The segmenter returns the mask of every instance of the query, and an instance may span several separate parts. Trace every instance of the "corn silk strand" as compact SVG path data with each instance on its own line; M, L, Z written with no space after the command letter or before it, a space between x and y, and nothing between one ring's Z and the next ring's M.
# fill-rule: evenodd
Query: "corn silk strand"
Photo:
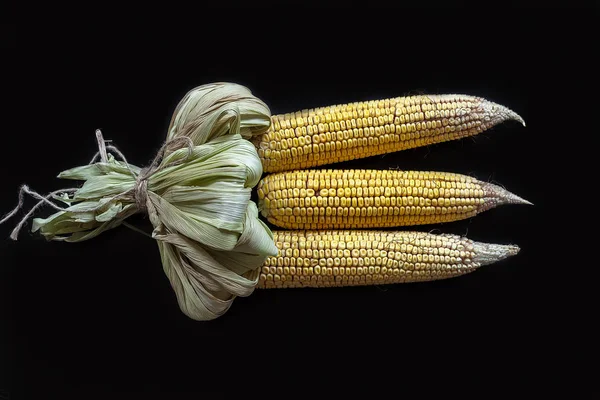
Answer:
M46 218L34 218L32 232L39 232L48 240L75 242L91 239L103 232L123 224L126 218L138 212L146 212L153 227L152 236L157 242L164 270L174 290L181 310L194 320L211 320L225 314L236 296L249 296L257 285L260 267L268 256L278 254L271 231L259 218L256 204L250 200L252 187L256 186L262 174L262 166L255 147L248 139L265 132L270 124L270 109L245 87L230 83L215 83L198 87L187 93L176 108L169 127L166 140L152 163L144 169L129 164L115 146L106 146L101 134L97 131L99 151L90 164L60 172L59 178L85 181L80 188L55 191L43 197L23 186L17 208L1 221L5 223L22 205L23 191L41 199L14 230L11 236L15 240L21 226L39 206L48 203L59 211ZM56 207L49 198L64 203L65 207ZM116 153L123 160L117 160L109 151Z

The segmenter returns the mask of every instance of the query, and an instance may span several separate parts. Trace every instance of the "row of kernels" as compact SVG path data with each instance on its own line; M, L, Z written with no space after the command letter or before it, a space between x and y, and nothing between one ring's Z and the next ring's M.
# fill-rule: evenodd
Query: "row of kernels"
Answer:
M372 206L354 207L317 206L279 207L265 210L267 218L275 218L287 216L289 221L317 221L322 217L353 217L357 218L366 217L386 217L389 219L400 219L405 216L426 216L454 214L469 214L477 212L478 207L473 205L461 206L452 206L431 206L427 207L413 206L403 206L389 207L385 206L375 207Z
M418 262L449 262L461 262L465 260L468 260L474 256L472 252L453 250L446 248L412 246L412 248L408 248L404 250L395 251L389 250L386 257L393 259L397 259L405 261L412 261L412 256L415 255Z
M269 271L262 271L260 275L264 279L270 280L278 278L284 280L304 280L308 279L321 280L329 280L331 279L342 280L346 278L351 279L385 279L387 280L406 275L454 275L463 274L472 271L478 267L471 267L467 268L457 265L452 266L445 266L435 269L419 269L415 268L411 269L401 268L371 267L346 267L320 268L319 272L315 274L314 269L319 267L304 268L286 267L290 269L294 268L297 273L276 273ZM379 272L374 271L379 268ZM386 272L382 271L385 268Z
M347 229L362 227L370 227L377 228L377 224L381 224L381 227L394 226L394 224L415 222L430 223L454 221L456 219L463 219L476 215L477 211L465 212L460 213L444 208L436 208L436 213L406 213L403 215L385 215L367 210L350 208L347 216L344 211L338 215L309 215L303 216L287 215L280 215L279 211L271 214L267 214L266 218L273 224L287 228L286 223L295 223L298 225L306 224L306 227L297 226L293 229L326 229L330 228ZM311 208L310 214L315 213L314 209ZM314 225L324 225L322 226L312 226Z
M340 264L336 265L331 263L326 263L326 266L322 265L306 266L263 266L260 273L265 274L291 276L355 276L379 274L389 274L393 275L400 274L404 271L425 270L428 268L441 271L450 270L458 270L465 267L457 264L453 265L437 264L407 264L403 265L397 263L391 267L380 264L373 264L364 266L357 263L346 264L349 266L344 266Z
M427 198L413 196L397 197L387 197L383 196L371 197L307 197L286 197L282 193L272 192L262 198L264 205L267 209L275 209L305 207L355 208L372 207L423 207L479 206L485 202L485 197L474 198L464 197Z
M294 131L300 128L310 128L314 130L318 128L320 132L322 126L331 131L343 129L344 126L349 127L361 126L359 124L369 125L377 124L381 125L392 121L394 117L395 112L391 109L376 111L365 110L357 110L345 113L314 115L306 117L294 118L287 118L279 116L273 116L270 130L275 131L291 130Z
M350 275L324 276L292 276L265 274L260 274L258 288L292 287L326 287L383 284L423 281L447 278L454 276L461 275L471 271L453 271L449 272L443 271L414 271L394 270L399 271L392 275L374 274L363 275L357 276Z
M467 265L459 263L402 263L394 262L390 263L387 261L380 263L375 263L364 259L362 263L357 260L350 263L346 261L345 264L340 258L339 263L332 262L320 263L309 263L309 267L303 262L298 260L292 265L291 261L285 264L279 262L275 263L271 261L261 268L261 274L293 276L358 276L371 274L395 274L394 271L402 272L403 271L436 271L449 272L468 271L478 268L478 264Z
M397 267L402 265L402 261L383 257L367 257L363 258L357 257L316 258L288 257L273 257L265 261L265 265L269 265L279 267L295 267L314 268L319 267L323 268L328 267L359 267L372 265L375 266L386 266L389 268Z
M259 186L258 193L261 199L266 196L271 199L278 198L308 198L313 196L347 198L372 198L379 197L380 202L386 198L403 197L407 198L418 197L432 199L445 197L458 199L482 197L485 193L483 189L475 184L455 184L456 187L442 187L442 185L449 186L448 182L439 182L439 187L428 188L425 182L416 182L417 186L368 186L367 181L353 180L344 181L334 179L330 181L309 179L304 181L295 183L290 180L286 183L283 179L272 179ZM339 187L340 183L346 183L350 186ZM291 187L286 189L285 186Z
M383 266L380 264L374 264L370 266L359 265L358 261L349 263L343 265L340 259L340 263L336 264L332 262L326 262L325 265L320 265L302 266L307 264L303 262L297 261L296 266L286 265L279 266L279 263L270 263L271 266L266 265L261 268L261 273L265 274L293 276L314 276L349 275L355 276L364 274L383 273L390 272L398 268ZM443 267L438 269L444 269Z
M367 126L360 123L355 127L350 127L346 129L334 130L329 131L323 128L319 129L308 127L305 133L304 129L274 132L264 135L257 146L264 149L277 150L292 148L299 148L306 145L328 143L345 140L368 138L377 138L382 139L384 135L389 135L396 142L423 137L448 133L465 130L477 130L481 121L457 121L456 125L447 120L410 123L405 123L399 119L393 124L387 124L380 126Z
M399 97L391 98L376 100L348 103L322 107L317 107L309 109L305 109L295 112L275 115L271 118L278 120L291 120L296 119L296 123L299 123L298 118L306 119L307 118L321 117L335 119L347 118L350 113L357 112L367 113L365 115L373 115L373 113L380 113L389 110L395 109L397 104L404 105L406 101L412 101Z
M407 251L410 245L418 248L428 246L436 246L436 241L430 241L420 240L415 237L398 237L394 235L387 236L383 234L381 235L367 235L343 237L336 241L332 240L332 236L315 236L301 237L297 240L290 243L286 240L279 237L275 239L278 246L288 247L309 250L307 249L326 250L355 250L353 249L379 250L381 255L381 250L385 249L386 246L394 250L403 251ZM440 249L443 245L450 246L448 242L438 241ZM378 255L375 251L374 255Z
M323 248L341 246L352 243L368 245L369 242L389 241L404 248L404 244L418 243L419 245L428 246L446 247L461 250L464 245L472 244L472 241L463 237L451 234L443 234L437 235L416 231L390 231L378 230L374 231L352 230L304 230L302 231L274 231L273 234L276 242L292 243L294 245L299 245L303 243L307 247L314 247Z
M432 207L443 206L476 205L482 204L485 200L483 190L446 190L436 196L428 191L423 191L419 195L415 189L403 193L400 189L395 193L386 197L384 188L365 188L352 193L352 190L340 189L323 189L319 190L319 196L308 197L292 196L288 197L290 193L277 193L271 198L279 200L273 200L268 203L280 207L278 201L282 199L284 207L312 206L349 207L366 207L373 206L380 207L411 206Z
M270 191L290 189L302 189L306 188L314 190L306 194L313 196L315 190L325 189L329 192L318 192L321 196L350 194L353 189L357 190L354 195L376 195L375 189L379 189L379 194L389 193L390 195L399 194L421 194L426 193L454 195L465 195L484 194L477 181L466 182L429 179L425 180L417 179L386 179L374 178L366 179L354 178L344 179L325 175L303 176L295 174L283 175L270 176L264 179L260 189L264 191ZM481 192L468 192L464 190L478 190ZM285 192L290 196L295 192Z
M459 134L455 134L447 133L432 137L420 139L412 139L405 142L395 142L391 144L380 143L376 146L368 147L363 147L363 143L357 143L357 139L351 139L355 142L348 144L348 149L338 149L336 144L336 151L324 152L313 152L309 146L305 153L298 149L294 148L280 151L264 152L261 159L263 164L263 168L265 172L273 172L281 170L298 169L307 168L320 165L345 161L376 155L383 154L392 151L414 148L436 143L473 135L477 133L473 131Z
M374 151L373 146L378 146L384 144L391 144L395 147L405 147L408 141L419 139L437 141L437 137L443 134L459 133L466 129L468 134L475 134L476 129L468 125L471 123L464 123L458 127L454 126L438 127L422 126L418 124L386 125L382 127L359 128L352 130L336 131L331 134L332 138L328 140L325 134L310 136L289 137L281 140L264 140L258 144L259 155L263 157L274 158L276 154L287 154L286 150L292 154L295 149L295 156L307 155L311 153L328 152L336 150L367 146L366 152Z
M377 182L382 183L384 179L390 181L387 183L395 183L399 180L406 182L413 180L418 180L423 181L434 180L454 182L472 182L477 181L475 178L465 175L447 172L427 171L399 170L391 169L387 170L367 169L351 169L345 170L326 169L322 170L303 170L286 172L275 175L270 175L265 179L273 179L278 176L297 177L296 180L320 178L324 177L327 179L339 179L348 180L353 179L362 181Z
M352 207L356 208L369 207L433 207L476 206L484 204L486 200L484 197L475 198L461 197L450 197L433 199L429 198L408 196L404 197L386 197L384 196L372 197L292 197L288 198L280 193L274 192L270 192L266 197L262 197L264 207L268 209L275 209L305 207L324 207L347 208Z
M422 254L416 255L410 254L396 254L396 259L389 257L341 257L319 258L285 257L271 257L266 260L263 268L296 268L289 273L295 274L296 269L300 275L302 272L299 268L305 268L304 273L319 274L322 269L325 275L325 267L331 268L346 267L352 268L357 267L374 267L378 268L382 267L393 268L399 266L407 270L420 269L452 269L470 267L472 263L471 259L462 259L458 257L431 255ZM341 269L339 273L343 274L344 270Z
M395 115L400 116L413 115L420 118L422 121L423 117L430 118L451 117L467 115L472 112L473 103L460 102L446 103L441 102L436 104L420 105L408 106L408 107L401 105L396 106L395 111ZM456 111L462 111L459 113Z
M435 235L416 231L373 231L351 230L305 230L303 231L273 231L274 241L280 249L294 248L305 249L331 250L336 249L372 249L377 256L375 249L382 249L382 243L392 250L407 252L415 247L441 249L447 254L453 250L464 251L473 251L473 242L467 238L450 234Z
M323 216L318 217L318 222L315 217L311 222L307 221L308 217L283 216L278 218L268 217L268 221L277 226L288 229L316 229L337 228L341 229L362 228L367 228L371 229L375 228L399 226L400 225L418 225L449 222L474 216L475 213L460 214L453 213L433 216L429 215L407 215L401 218L391 218L379 216L373 216L367 219L363 218L358 218Z
M352 139L353 138L376 137L381 137L385 134L395 134L396 137L401 133L409 133L419 131L423 132L426 129L442 129L441 132L445 131L446 124L441 121L433 121L417 125L415 124L408 124L403 128L401 123L388 123L378 126L371 126L364 124L359 119L358 123L351 121L346 126L335 129L328 130L324 127L310 126L300 128L275 131L270 131L262 136L260 138L259 148L269 148L273 150L279 150L293 147ZM462 121L466 123L469 121Z
M339 241L335 241L330 237L324 237L318 236L314 237L310 236L305 239L301 238L296 244L299 249L313 249L324 250L329 247L332 250L349 250L365 248L367 249L377 249L381 250L385 249L386 243L389 240L384 236L361 236L360 238L355 236L349 236L345 238L340 238Z
M452 185L448 182L439 182L440 187L427 188L422 180L415 182L411 185L401 186L376 186L375 182L371 182L361 181L369 186L355 186L350 183L350 186L345 186L339 187L337 180L325 181L320 181L310 180L305 184L313 190L312 195L315 195L315 190L318 190L318 195L322 197L332 196L343 197L355 197L372 198L377 195L382 200L387 197L404 196L408 199L417 196L426 197L430 199L438 197L454 197L458 198L475 197L479 197L484 195L484 190L476 187L466 188L466 183L455 183ZM282 192L282 195L288 197L300 197L301 193L288 190L287 192ZM307 192L305 196L311 196ZM441 185L448 186L445 188ZM337 188L331 186L338 186Z
M474 115L471 108L457 106L451 107L422 108L418 106L413 106L408 108L401 106L391 109L372 111L366 109L362 111L355 111L343 113L315 115L306 117L280 116L272 116L272 123L269 133L277 132L287 137L298 136L299 133L314 132L335 132L350 128L381 126L393 123L397 125L416 122L431 122L435 118L436 125L425 125L429 128L469 122L482 123L476 119L479 115Z

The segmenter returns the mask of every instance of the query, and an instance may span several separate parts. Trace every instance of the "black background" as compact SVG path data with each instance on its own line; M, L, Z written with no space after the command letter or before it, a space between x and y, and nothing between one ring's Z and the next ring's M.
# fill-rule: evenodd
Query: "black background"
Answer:
M159 148L175 105L194 86L216 81L233 81L247 86L270 106L274 114L310 107L409 94L462 93L485 97L515 110L527 121L526 128L512 121L472 138L346 163L335 167L423 169L452 171L499 183L536 205L499 207L469 220L416 229L465 234L474 240L519 244L520 255L456 279L427 283L359 288L256 291L250 298L237 299L225 317L206 323L192 321L181 313L161 266L156 245L149 239L122 227L80 244L49 243L25 230L17 243L7 239L13 224L0 226L2 330L0 393L11 398L62 398L73 394L83 398L144 398L180 394L182 398L199 398L213 391L221 397L240 391L250 395L345 394L363 390L396 396L427 394L519 395L585 391L598 373L583 363L597 356L597 338L589 325L597 316L597 300L582 287L598 264L591 258L582 263L587 248L575 224L592 223L593 192L592 161L585 152L593 144L597 83L595 10L504 9L486 10L389 10L362 8L350 13L338 9L301 11L294 9L235 12L209 9L182 29L134 29L118 33L110 23L77 27L32 27L12 31L4 51L2 82L2 139L0 211L13 208L22 182L43 194L65 184L54 177L62 170L87 163L95 151L94 131L98 128L136 165L145 165ZM226 14L230 29L216 23Z

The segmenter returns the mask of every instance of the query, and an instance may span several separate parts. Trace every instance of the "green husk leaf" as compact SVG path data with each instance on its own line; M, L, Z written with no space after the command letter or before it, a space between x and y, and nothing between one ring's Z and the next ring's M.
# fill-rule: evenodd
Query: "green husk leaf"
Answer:
M182 312L195 320L208 320L216 318L227 311L236 296L250 296L258 281L258 271L267 256L277 254L271 231L259 218L256 205L250 200L252 188L257 184L262 174L262 166L255 147L248 139L267 130L270 124L270 110L244 86L226 83L217 83L199 87L187 93L176 109L168 131L164 154L159 164L151 166L147 180L145 196L142 203L154 228L152 236L157 241L164 270L175 292ZM99 162L69 169L59 174L60 178L85 181L72 195L53 196L68 207L44 219L34 218L32 231L38 231L49 240L76 242L87 240L122 224L125 219L139 210L135 196L142 185L136 185L136 178L143 170L109 156ZM189 138L193 144L192 150L187 147L181 137Z

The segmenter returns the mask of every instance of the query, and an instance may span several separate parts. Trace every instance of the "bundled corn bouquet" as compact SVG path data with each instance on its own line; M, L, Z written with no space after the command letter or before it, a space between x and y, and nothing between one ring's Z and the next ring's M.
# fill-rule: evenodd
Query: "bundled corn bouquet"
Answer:
M518 246L480 243L457 235L388 230L384 228L448 222L468 218L502 204L530 203L496 185L458 174L426 171L313 169L320 166L422 146L475 135L506 120L524 121L513 111L481 98L463 95L412 96L318 108L272 117L268 107L245 87L230 83L215 83L192 89L176 107L164 144L148 167L131 166L117 148L106 143L97 130L99 151L89 164L62 172L58 177L84 181L81 187L57 190L43 197L23 185L17 207L0 221L4 223L22 208L24 192L40 200L19 222L10 236L15 240L21 228L39 207L46 204L57 210L51 217L33 219L32 231L38 231L49 240L75 242L89 239L120 224L131 227L125 219L138 212L146 213L153 226L152 237L157 241L164 271L169 278L182 312L196 320L211 320L224 314L237 296L249 296L255 288L323 287L383 284L435 280L461 275L519 252ZM259 213L271 224L285 229L272 232L259 217ZM251 200L252 190L257 186L258 206Z

